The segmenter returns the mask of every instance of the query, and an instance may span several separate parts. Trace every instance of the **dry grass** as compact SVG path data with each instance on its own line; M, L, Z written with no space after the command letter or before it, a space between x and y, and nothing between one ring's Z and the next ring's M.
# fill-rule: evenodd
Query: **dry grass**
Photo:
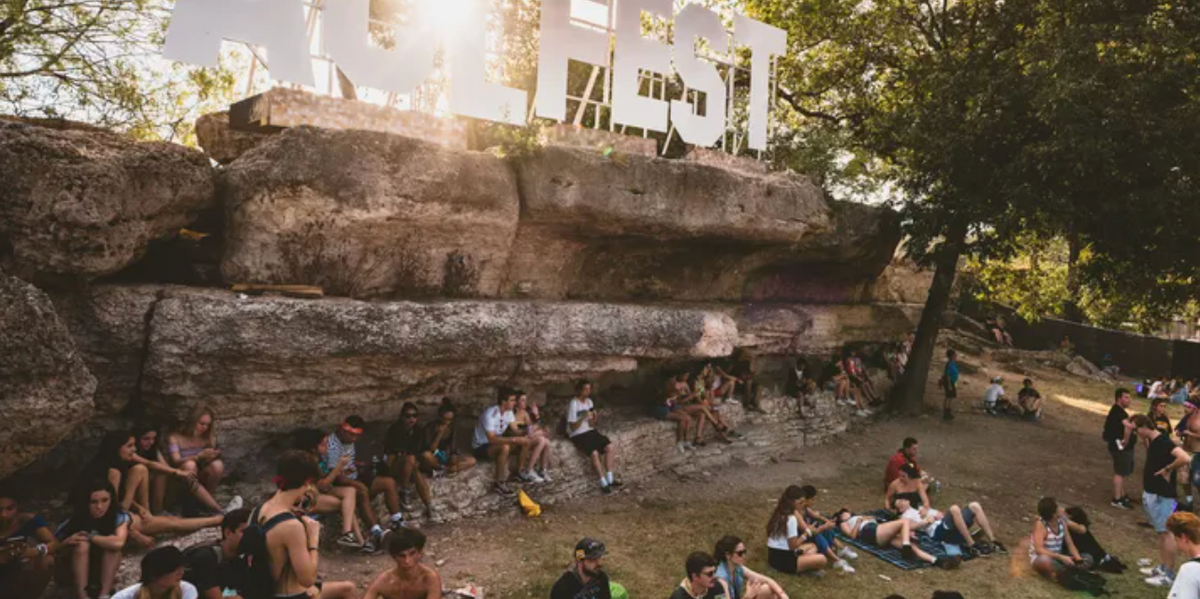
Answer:
M804 451L798 459L762 468L728 469L702 481L680 481L664 476L614 497L595 497L549 508L541 519L527 520L513 514L431 530L431 554L449 584L473 580L488 589L489 597L546 597L580 536L601 538L609 547L608 571L637 598L665 597L682 578L682 561L691 550L711 550L717 537L734 533L747 541L751 567L766 572L764 524L779 492L789 483L811 482L821 490L820 501L828 512L842 506L865 510L882 505L882 466L905 435L921 439L921 463L944 483L941 494L932 498L936 508L976 500L984 505L1011 554L975 560L957 571L904 572L865 554L854 564L859 573L849 576L829 572L823 580L777 576L791 597L881 598L895 592L912 599L928 597L934 589L959 590L968 598L997 597L1041 598L1066 597L1071 594L1029 573L1027 547L1035 503L1042 495L1054 495L1065 505L1083 505L1092 515L1099 540L1128 563L1156 555L1153 532L1137 525L1146 520L1140 509L1130 512L1109 508L1111 470L1100 432L1113 387L1050 371L1008 372L985 356L966 358L981 368L966 378L959 397L976 401L991 375L1002 374L1014 395L1019 379L1030 374L1049 401L1046 420L1037 424L988 417L979 412L962 410L952 426L930 416L882 422L863 433L844 436L834 444ZM1133 599L1165 596L1165 590L1148 588L1136 573L1108 577L1112 591ZM352 569L332 566L349 577L386 567L386 558L374 558L367 564L356 559ZM1139 496L1142 452L1130 495ZM1138 401L1135 409L1146 410L1146 403ZM937 396L931 385L928 398Z

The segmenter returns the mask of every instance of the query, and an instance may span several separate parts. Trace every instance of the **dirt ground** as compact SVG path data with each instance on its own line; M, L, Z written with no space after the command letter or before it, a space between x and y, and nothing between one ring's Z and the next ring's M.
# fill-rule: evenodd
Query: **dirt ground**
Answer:
M1028 567L1028 542L1038 499L1050 494L1063 505L1081 505L1091 513L1098 540L1132 567L1138 559L1156 557L1155 539L1139 506L1130 512L1110 507L1111 468L1100 433L1114 391L1112 386L1037 366L1018 373L985 356L963 356L971 373L963 377L958 418L950 425L933 415L882 421L825 446L799 451L779 463L759 468L729 468L702 480L682 480L667 474L610 497L597 496L549 507L540 519L525 519L514 511L491 518L429 528L428 563L437 567L452 589L470 582L483 586L489 598L549 597L549 589L570 559L574 543L585 534L602 540L608 547L607 571L636 598L666 597L683 577L683 558L693 550L711 551L718 537L733 533L746 541L751 568L767 573L764 525L778 496L787 484L811 483L821 490L817 500L827 513L842 507L872 509L882 506L883 465L907 435L920 439L920 464L944 484L932 502L943 510L953 503L981 502L1010 553L974 560L956 571L925 570L907 573L866 554L854 563L856 575L829 572L821 579L775 576L791 597L882 598L896 592L910 599L929 597L934 590L957 590L969 598L999 597L1042 598L1070 596L1068 592L1033 575ZM986 416L977 406L990 376L1004 375L1006 388L1014 397L1023 376L1032 376L1048 402L1043 422L1031 423ZM350 579L364 586L390 563L386 555L367 558L341 555L325 557L321 568L327 580ZM1122 576L1108 576L1111 591L1129 599L1166 597L1166 590L1148 587L1134 569ZM1129 495L1140 498L1143 452L1139 450ZM1146 401L1136 400L1131 412L1147 410ZM931 406L938 393L932 383L927 393ZM1179 408L1171 406L1172 422L1182 414Z

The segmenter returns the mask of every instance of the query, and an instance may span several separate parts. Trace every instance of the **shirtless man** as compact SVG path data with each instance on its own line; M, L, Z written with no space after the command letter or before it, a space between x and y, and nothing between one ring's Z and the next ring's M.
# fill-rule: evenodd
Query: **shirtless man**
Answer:
M1188 399L1185 403L1187 413L1186 420L1186 427L1179 430L1183 449L1192 455L1188 480L1191 488L1193 511L1200 512L1197 508L1200 502L1195 500L1195 494L1200 487L1200 418L1198 408L1200 408L1200 401L1193 399Z
M434 569L420 563L426 540L425 535L418 530L405 528L392 533L387 550L395 562L395 567L380 574L367 590L364 599L442 599L440 576Z
M278 492L251 514L251 521L268 528L265 541L274 588L274 596L280 599L353 599L358 594L355 585L349 582L317 583L318 550L320 538L320 524L307 515L316 504L318 493L314 483L322 476L314 455L300 450L289 450L281 456L277 469Z

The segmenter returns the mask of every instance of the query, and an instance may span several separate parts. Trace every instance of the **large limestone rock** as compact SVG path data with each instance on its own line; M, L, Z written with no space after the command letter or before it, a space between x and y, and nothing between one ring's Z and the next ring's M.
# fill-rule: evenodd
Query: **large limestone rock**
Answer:
M837 352L847 343L862 341L884 341L899 342L909 332L915 329L921 314L920 306L890 305L748 304L731 311L731 315L738 324L739 336L738 347L752 347L756 354L790 356L802 354L825 354Z
M871 288L870 297L872 301L893 303L922 304L926 301L932 281L934 273L933 269L923 269L917 266L913 261L903 257L896 257L880 275Z
M229 283L319 284L330 294L355 297L494 296L507 260L520 209L514 173L503 161L489 154L451 150L423 141L394 135L356 131L338 131L299 127L273 136L229 165L224 176L227 228L222 273Z
M93 395L97 382L87 371L66 329L58 318L47 296L33 287L15 278L0 274L0 411L4 416L0 421L0 480L49 451L79 424L88 420L93 414Z
M215 205L214 176L207 158L201 152L173 144L140 142L112 133L83 130L60 130L0 120L0 236L7 240L11 254L0 258L8 262L12 272L31 279L90 278L116 273L142 256L151 241L172 235L191 221L199 210Z
M195 122L195 131L198 143L211 158L221 164L228 164L258 145L273 133L250 132L231 129L228 111L203 115Z

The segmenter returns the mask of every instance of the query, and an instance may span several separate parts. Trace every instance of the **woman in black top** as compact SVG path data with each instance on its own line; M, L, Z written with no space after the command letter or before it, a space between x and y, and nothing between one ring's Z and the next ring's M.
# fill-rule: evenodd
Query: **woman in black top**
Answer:
M73 508L71 517L60 525L56 532L56 537L61 543L62 560L66 567L59 581L60 587L74 589L78 598L83 599L89 597L87 590L91 563L99 562L99 596L109 596L112 592L115 579L122 557L122 549L128 537L131 519L116 500L116 491L106 478L90 479L77 489L72 500Z
M889 485L885 495L885 509L892 510L895 498L905 498L909 500L912 507L924 513L925 509L929 507L930 503L927 492L927 485L921 481L921 474L919 469L911 464L906 464L900 468L898 477Z
M476 462L473 456L460 455L456 445L455 424L456 409L449 397L442 399L437 411L437 418L424 425L424 450L421 455L422 467L432 474L441 473L450 475L472 468Z

